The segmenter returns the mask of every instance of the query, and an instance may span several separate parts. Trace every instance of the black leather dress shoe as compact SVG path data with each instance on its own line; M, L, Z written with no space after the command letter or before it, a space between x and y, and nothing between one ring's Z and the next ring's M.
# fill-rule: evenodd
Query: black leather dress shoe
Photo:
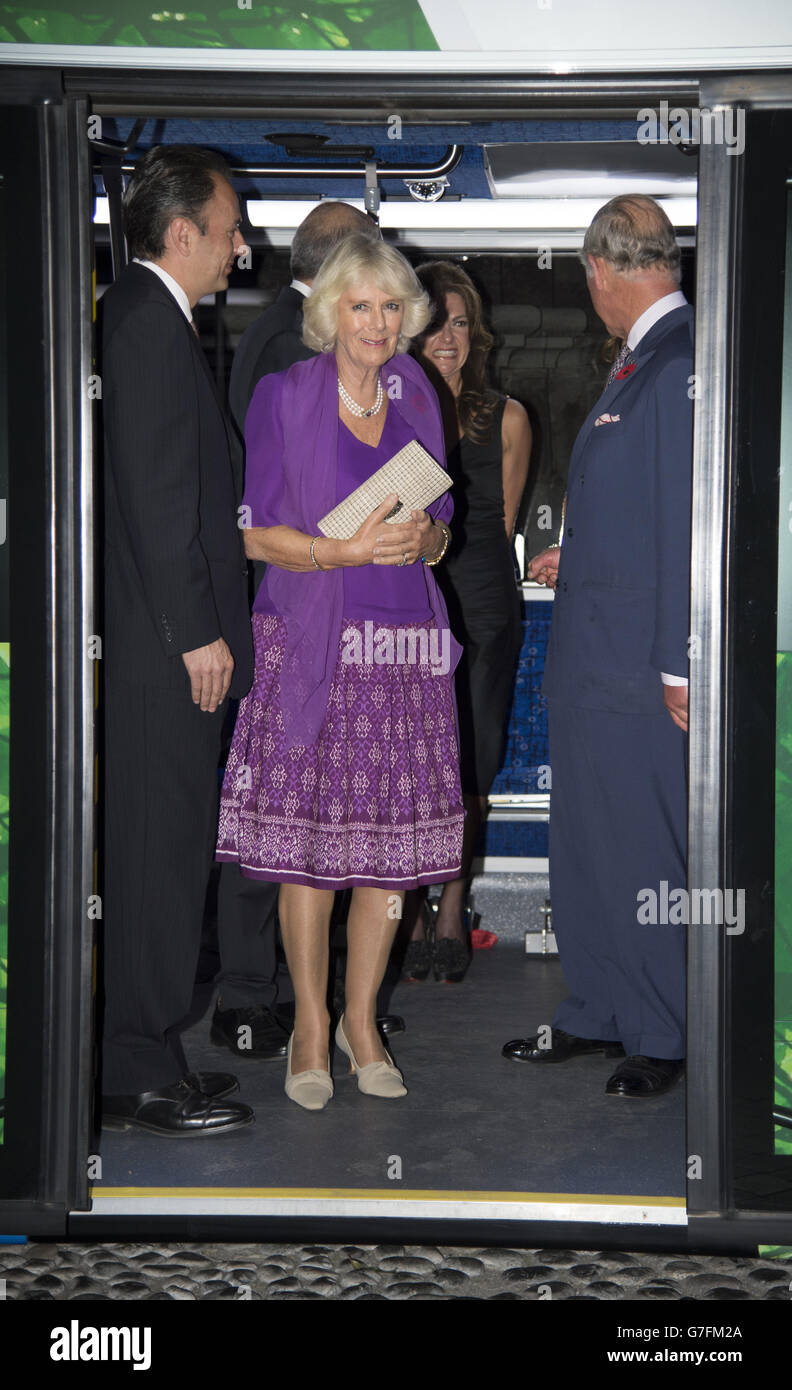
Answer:
M662 1059L639 1055L634 1055L626 1058L609 1079L605 1089L607 1095L631 1098L646 1098L662 1094L672 1087L685 1070L685 1059Z
M199 1072L186 1074L185 1080L195 1089L200 1090L212 1100L218 1100L233 1094L239 1090L239 1083L235 1076L227 1073L217 1072Z
M551 1046L540 1046L539 1035L511 1041L502 1048L502 1056L517 1062L560 1063L577 1056L603 1053L609 1057L624 1057L623 1046L617 1042L576 1037L558 1028L553 1028L551 1032Z
M260 1061L283 1059L287 1056L289 1031L275 1012L260 1005L242 1008L215 1009L210 1032L211 1041L215 1044L228 1047L238 1058L255 1058Z
M197 1089L185 1078L169 1086L135 1095L107 1096L102 1097L102 1127L107 1130L122 1132L134 1127L167 1137L196 1137L228 1132L254 1122L254 1113L249 1107L240 1103L218 1101Z
M381 1033L387 1036L405 1032L405 1023L403 1017L391 1014L386 1014L376 1017L376 1025Z

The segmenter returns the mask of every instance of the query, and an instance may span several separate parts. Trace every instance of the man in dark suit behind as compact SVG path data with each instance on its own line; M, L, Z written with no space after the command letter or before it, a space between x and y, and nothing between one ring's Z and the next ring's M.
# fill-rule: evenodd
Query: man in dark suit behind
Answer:
M302 341L303 303L325 258L348 235L355 232L378 236L376 224L362 212L344 202L326 201L314 208L298 227L292 243L290 261L291 283L280 291L277 299L244 332L235 352L229 387L229 406L240 435L244 440L244 422L255 387L263 376L285 370L298 361L306 360L315 355Z
M277 993L276 920L278 885L243 876L237 864L225 863L221 869L218 893L218 937L221 962L218 1003L212 1022L211 1039L243 1057L272 1060L286 1056L289 1033L274 1009ZM255 387L263 376L284 370L315 355L302 341L303 303L326 256L348 235L358 231L377 238L379 229L371 219L347 203L328 200L314 208L298 227L292 243L290 265L292 281L243 334L235 352L229 387L229 405L240 437L243 441L245 418ZM254 581L257 589L266 567L254 562Z
M550 869L554 927L569 995L556 1011L551 1034L515 1040L503 1049L511 1060L543 1064L597 1051L624 1058L606 1084L607 1095L636 1098L660 1095L682 1073L685 1048L685 925L675 913L654 922L644 906L685 887L687 689L690 568L693 314L678 288L680 256L671 225L659 205L645 196L616 197L598 212L585 236L583 252L593 306L611 334L625 341L605 389L579 432L570 463L563 544L534 558L527 573L556 589L543 690L548 697L551 765Z
M192 306L205 295L225 288L234 257L243 249L238 202L222 159L206 151L173 145L152 150L139 161L124 198L125 231L133 261L104 295L102 377L105 436L105 764L103 1125L114 1130L135 1127L171 1136L200 1136L234 1129L254 1119L249 1107L225 1099L239 1087L229 1074L189 1072L177 1029L191 1002L206 889L216 833L218 757L227 695L244 696L252 681L252 644L247 601L246 566L237 513L242 484L241 467L233 461L228 430L191 318Z

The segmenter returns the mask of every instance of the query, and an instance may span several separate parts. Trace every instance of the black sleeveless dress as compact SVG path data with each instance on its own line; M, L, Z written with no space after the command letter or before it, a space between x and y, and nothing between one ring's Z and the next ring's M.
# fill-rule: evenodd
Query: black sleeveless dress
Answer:
M500 765L521 641L520 603L511 545L505 533L501 430L506 397L499 396L493 416L493 429L489 441L478 445L465 437L448 453L447 468L453 479L452 545L436 572L447 603L451 628L465 650L456 672L456 687L460 727L462 792L487 796Z

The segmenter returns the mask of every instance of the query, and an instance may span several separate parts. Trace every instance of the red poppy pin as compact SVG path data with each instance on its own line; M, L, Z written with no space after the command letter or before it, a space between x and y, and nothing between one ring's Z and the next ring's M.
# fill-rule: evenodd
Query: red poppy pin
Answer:
M627 378L635 369L636 364L633 362L626 365L615 375L614 380L618 381Z

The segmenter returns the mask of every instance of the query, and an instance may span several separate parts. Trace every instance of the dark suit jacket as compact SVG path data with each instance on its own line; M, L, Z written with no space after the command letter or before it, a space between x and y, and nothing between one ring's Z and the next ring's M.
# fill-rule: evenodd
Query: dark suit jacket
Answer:
M282 289L278 297L242 335L234 356L229 387L229 406L240 436L244 441L244 421L256 384L263 376L285 370L298 361L308 360L315 354L302 343L303 307L303 294L289 286Z
M102 298L102 392L105 438L105 668L108 676L165 688L190 688L181 654L224 637L235 660L230 694L241 697L251 686L253 667L243 536L237 524L242 482L240 462L231 455L228 424L219 405L209 367L198 340L170 291L150 269L132 262Z
M586 419L576 441L570 464L565 528L543 686L544 693L568 704L602 710L647 713L663 710L661 672L685 676L688 668L693 401L689 396L693 346L693 310L685 305L661 317L636 347L633 370L607 387Z
M262 377L285 370L299 361L307 360L316 355L302 343L304 295L289 286L281 290L276 301L264 311L243 334L234 355L229 386L229 407L244 451L244 437L245 419L255 388ZM252 593L257 592L266 570L264 561L252 561Z

